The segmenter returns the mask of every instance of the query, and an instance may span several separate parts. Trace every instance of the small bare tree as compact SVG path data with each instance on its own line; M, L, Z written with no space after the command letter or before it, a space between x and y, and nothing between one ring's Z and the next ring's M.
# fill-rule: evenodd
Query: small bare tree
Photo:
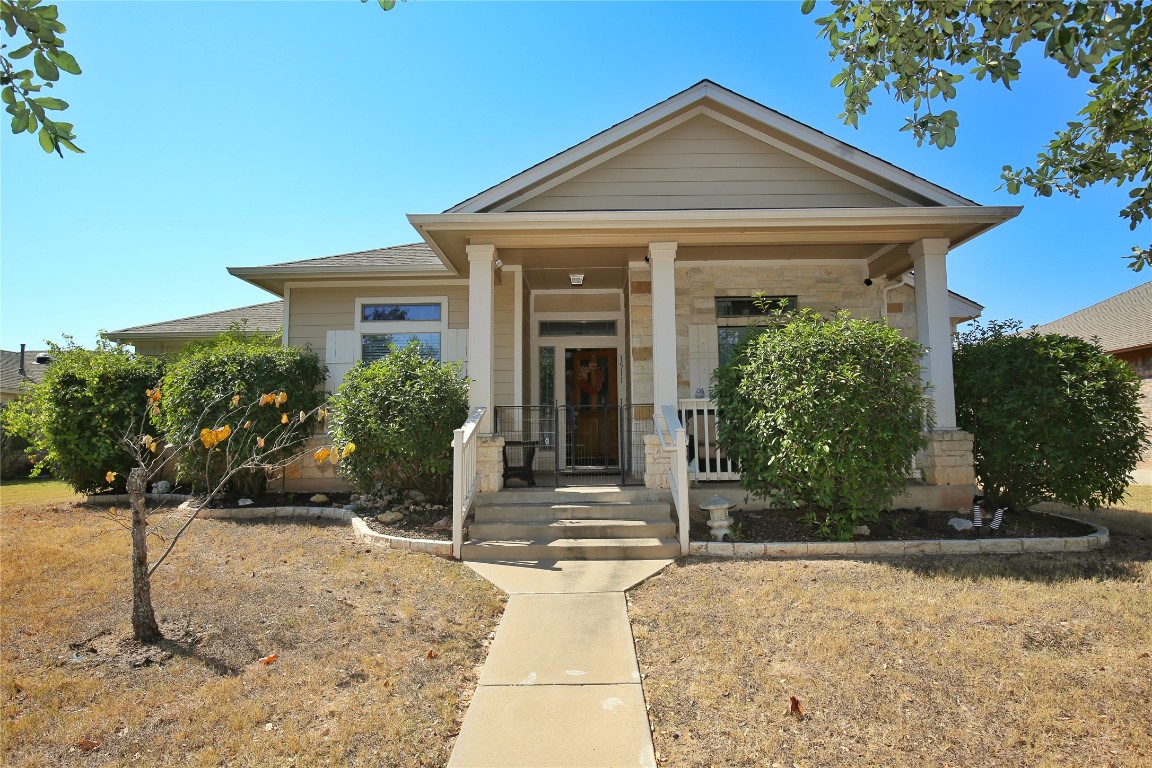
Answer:
M143 642L155 642L163 637L155 616L151 598L151 577L167 558L190 525L223 491L238 473L256 471L268 472L283 468L306 455L305 442L312 433L311 425L325 421L326 412L323 406L293 414L286 409L288 395L284 392L263 394L244 404L239 395L219 399L206 407L200 422L213 424L201 428L197 437L185 444L163 443L152 435L149 428L160 407L162 390L158 387L146 391L146 407L138 429L123 438L136 466L129 471L127 486L131 506L132 570L132 622L134 639ZM196 441L206 449L203 461L207 492L188 503L189 514L167 543L165 551L149 565L147 485L159 476L166 462L175 455L191 448ZM271 407L282 413L276 425L260 434L253 428L257 411ZM331 461L333 465L356 449L349 443L339 453L323 447L312 455L318 462ZM224 402L229 404L222 416L210 417ZM117 473L108 471L107 479L111 484Z

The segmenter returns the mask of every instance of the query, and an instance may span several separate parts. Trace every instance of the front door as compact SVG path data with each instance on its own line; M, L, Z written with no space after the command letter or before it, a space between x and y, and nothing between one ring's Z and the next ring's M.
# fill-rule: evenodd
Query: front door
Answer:
M619 467L619 421L617 359L617 350L612 348L579 349L567 348L564 361L566 420L565 449L566 463L569 468L598 468Z

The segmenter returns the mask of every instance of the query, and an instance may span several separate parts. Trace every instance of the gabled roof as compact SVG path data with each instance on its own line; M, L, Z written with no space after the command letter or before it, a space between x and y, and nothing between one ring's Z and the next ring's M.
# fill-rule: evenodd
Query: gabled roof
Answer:
M291 279L357 279L383 276L394 277L406 275L425 276L432 274L446 274L446 270L440 259L426 243L421 242L302 260L252 267L228 267L229 273L277 295L284 296L284 283Z
M519 204L550 189L699 115L707 115L765 143L892 200L893 205L926 206L977 205L972 201L706 79L687 89L496 185L448 209L445 213L492 213L509 211Z
M1097 336L1104 351L1115 353L1152 346L1152 280L1141 285L1071 314L1035 328L1037 332L1044 334L1055 333L1073 336L1089 340Z
M130 343L137 340L161 338L186 339L212 337L227 330L235 324L245 324L249 330L270 333L278 332L283 324L283 301L265 303L198 315L190 317L137 326L103 333L105 337L115 342Z
M7 394L20 394L26 386L39 383L42 379L47 368L45 364L38 364L34 361L41 350L24 350L24 374L20 373L20 351L0 350L0 392Z

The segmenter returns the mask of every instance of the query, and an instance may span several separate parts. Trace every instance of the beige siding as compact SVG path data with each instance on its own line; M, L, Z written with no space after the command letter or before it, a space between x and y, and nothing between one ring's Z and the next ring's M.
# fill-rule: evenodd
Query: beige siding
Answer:
M503 285L494 286L493 369L493 405L511 405L514 401L514 376L515 292L511 280L505 280Z
M617 293L583 293L573 292L561 293L539 292L535 294L534 304L536 313L550 312L555 313L589 313L596 312L617 313L621 311L621 295Z
M883 207L896 205L892 201L702 114L511 209L515 211L735 209L764 208Z
M293 288L289 305L289 344L308 345L321 356L322 362L326 352L326 336L328 330L354 330L357 298L397 298L425 296L448 296L448 328L453 329L466 329L468 325L467 285L455 285L439 287L425 285L358 288ZM494 350L493 371L495 404L509 404L513 403L514 375L515 292L510 280L503 285L494 287Z
M137 354L147 356L163 356L177 351L181 349L192 340L188 339L156 339L152 340L142 340L131 343Z
M289 345L309 346L323 358L326 346L326 334L328 330L353 330L355 326L356 299L373 297L448 296L448 328L467 328L468 313L467 286L457 285L439 287L425 286L398 286L359 288L293 288L289 305Z

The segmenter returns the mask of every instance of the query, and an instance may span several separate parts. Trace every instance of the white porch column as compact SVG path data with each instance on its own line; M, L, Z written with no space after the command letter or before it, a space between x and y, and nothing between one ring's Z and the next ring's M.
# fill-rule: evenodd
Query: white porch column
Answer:
M652 309L652 331L653 401L657 408L663 405L676 405L678 401L677 371L675 265L677 242L655 242L649 244L649 259L651 271Z
M952 359L952 345L946 267L946 258L950 244L948 239L921 239L910 246L915 274L915 296L918 342L928 348L922 363L922 380L933 388L928 392L934 403L936 430L957 429Z
M489 434L492 428L493 386L494 271L496 252L495 245L482 244L466 246L469 263L468 358L468 375L471 380L469 391L469 410L482 406L488 409L478 428L481 434Z

